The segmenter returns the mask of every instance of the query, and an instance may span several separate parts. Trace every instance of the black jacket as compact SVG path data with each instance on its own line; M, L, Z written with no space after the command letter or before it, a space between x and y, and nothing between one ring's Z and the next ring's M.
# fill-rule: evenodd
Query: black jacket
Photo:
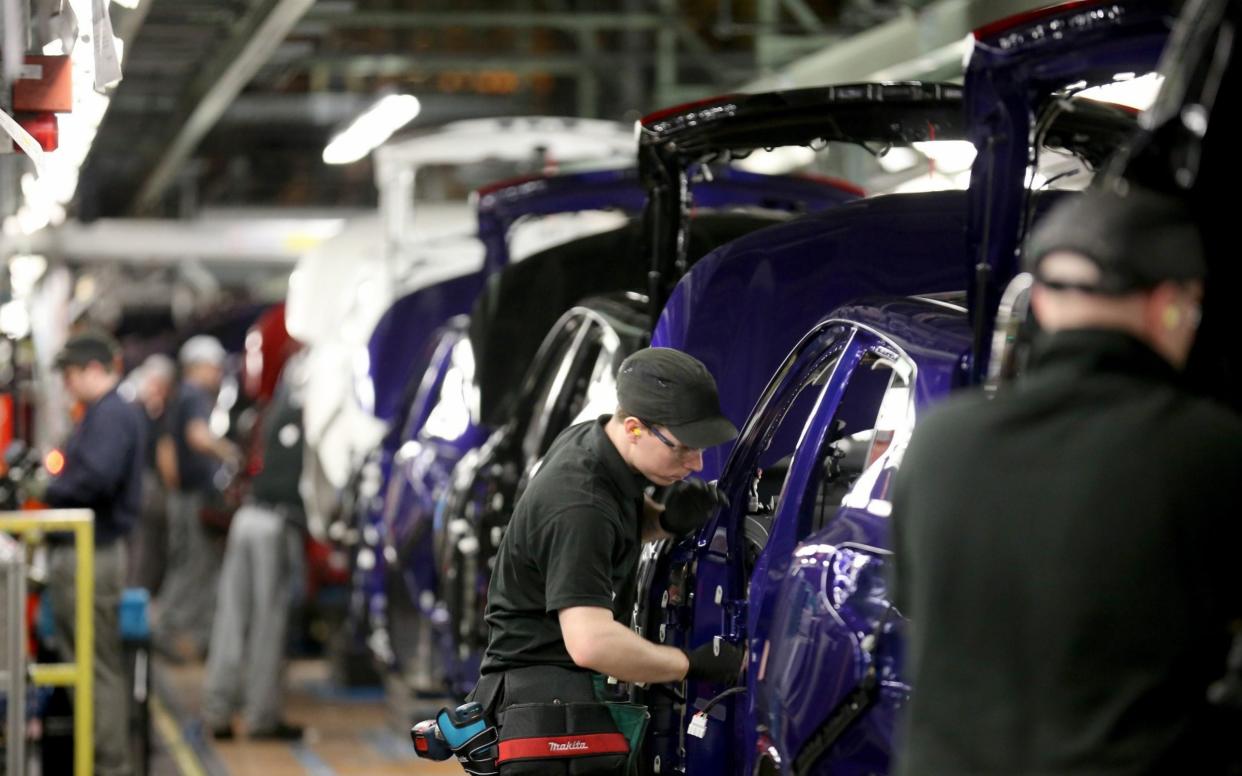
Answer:
M134 522L140 509L145 431L138 411L112 390L90 406L64 446L65 463L62 471L49 485L44 499L54 508L89 508L95 511L95 538L97 544L105 544L125 535Z
M1228 622L1242 613L1242 565L1234 558L1242 531L1242 418L1180 390L1178 373L1145 345L1121 333L1075 330L1051 337L1037 355L1029 375L990 401L975 393L949 402L927 416L916 431L894 485L895 597L911 621L905 663L915 691L907 715L900 772L907 774L1125 774L1214 772L1208 764L1228 742L1213 734L1204 690L1224 669Z

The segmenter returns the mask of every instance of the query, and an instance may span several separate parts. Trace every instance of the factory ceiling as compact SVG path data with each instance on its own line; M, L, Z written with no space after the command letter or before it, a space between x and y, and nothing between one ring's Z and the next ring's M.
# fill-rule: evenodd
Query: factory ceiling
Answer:
M386 92L414 93L423 103L415 127L488 115L556 114L629 120L655 107L726 90L904 11L895 0L476 0L145 0L132 10L112 4L113 24L125 42L124 73L81 176L75 211L81 220L132 215L186 217L213 207L367 207L375 202L369 162L335 167L323 164L320 153L332 134Z

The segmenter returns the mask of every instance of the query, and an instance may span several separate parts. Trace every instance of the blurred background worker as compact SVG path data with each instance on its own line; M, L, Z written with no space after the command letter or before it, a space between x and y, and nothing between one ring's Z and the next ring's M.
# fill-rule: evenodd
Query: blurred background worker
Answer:
M232 715L241 710L249 738L296 740L302 737L303 729L282 719L283 691L288 628L292 606L304 574L304 539L305 519L299 488L304 451L301 386L296 359L284 367L281 385L264 412L260 451L262 467L253 479L250 496L235 515L229 531L208 658L203 707L206 726L217 739L233 738Z
M168 407L176 384L176 365L167 355L157 353L150 356L131 375L135 402L146 430L143 463L143 487L140 517L131 542L129 585L143 588L154 594L158 590L166 569L167 523L167 492L159 471L158 451ZM175 452L169 460L175 467Z
M168 512L169 528L167 572L159 600L159 618L155 636L157 647L174 658L202 658L209 642L222 554L221 544L208 533L199 515L210 493L223 487L216 477L222 464L236 471L242 454L232 442L214 433L209 423L222 379L226 353L218 340L206 334L187 339L179 354L183 375L163 430L176 456L175 481L169 484Z
M53 363L61 372L67 393L86 409L64 447L65 462L61 473L49 483L43 499L53 508L88 508L94 510L94 727L95 773L104 776L130 773L127 705L128 693L123 671L121 636L119 630L119 606L126 575L126 537L140 509L144 431L134 409L117 395L119 347L108 335L91 333L72 336ZM75 583L76 553L72 541L53 536L49 561L48 582L58 645L67 660L73 660L75 633Z
M1224 671L1229 622L1242 613L1242 581L1235 555L1242 528L1242 418L1181 388L1181 373L1196 333L1205 267L1200 239L1190 214L1176 200L1120 182L1058 205L1032 237L1025 257L1035 276L1031 305L1045 334L1026 376L990 401L976 393L930 413L913 436L893 489L897 603L912 622L906 655L915 692L908 709L901 774L986 773L1221 773L1222 749L1235 745L1207 700L1207 686Z

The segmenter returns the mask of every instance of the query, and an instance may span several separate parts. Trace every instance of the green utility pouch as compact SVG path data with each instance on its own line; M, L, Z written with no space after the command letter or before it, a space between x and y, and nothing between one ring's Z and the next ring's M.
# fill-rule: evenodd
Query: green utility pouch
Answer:
M650 714L646 706L625 701L611 700L605 677L599 674L593 674L593 681L596 697L606 705L618 730L628 742L630 753L624 773L631 774L638 774L638 765L642 752L642 744L650 719Z

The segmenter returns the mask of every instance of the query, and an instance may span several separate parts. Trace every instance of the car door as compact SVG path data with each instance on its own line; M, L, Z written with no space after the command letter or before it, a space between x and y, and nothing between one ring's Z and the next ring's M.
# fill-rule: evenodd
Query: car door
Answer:
M720 639L735 643L745 643L746 605L751 569L768 541L772 503L781 489L808 417L814 415L824 395L834 393L837 370L861 358L863 351L854 344L855 328L847 323L837 322L817 327L795 348L762 394L729 459L719 484L732 506L719 511L700 533L668 549L649 548L640 567L640 583L643 587L635 617L635 628L654 641L690 649ZM684 766L688 772L734 773L745 759L741 745L745 738L741 711L746 705L733 696L715 700L724 687L704 682L687 682L684 702L658 689L643 696L653 711L653 723L644 757L652 773ZM702 738L683 734L692 715L705 708L709 722Z
M861 356L839 370L836 396L825 392L815 416L808 422L776 508L773 537L757 565L752 582L748 632L752 657L749 674L756 738L753 753L772 751L799 773L861 774L887 771L894 717L909 690L899 676L896 632L902 620L888 600L884 565L889 553L889 491L892 478L914 426L916 365L898 346L874 330L859 329L854 340Z

